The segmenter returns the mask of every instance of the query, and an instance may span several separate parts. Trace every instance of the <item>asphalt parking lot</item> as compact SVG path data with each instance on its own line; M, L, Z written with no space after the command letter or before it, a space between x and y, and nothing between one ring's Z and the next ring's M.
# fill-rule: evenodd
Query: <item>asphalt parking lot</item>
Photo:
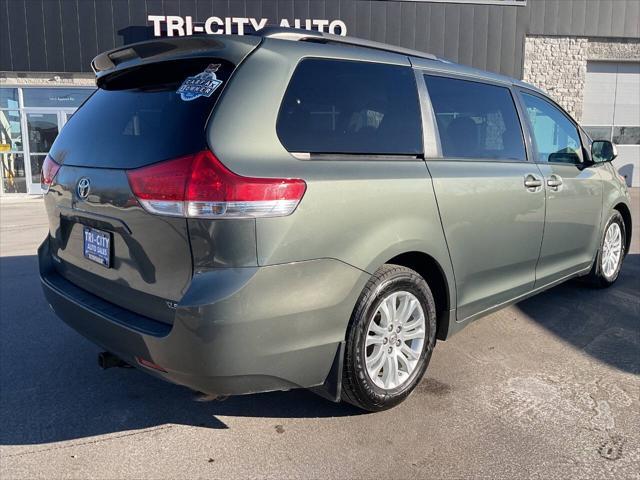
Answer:
M48 227L40 198L0 199L0 478L14 478L284 478L458 478L462 477L537 478L640 478L640 231L640 191L633 190L635 228L633 244L617 285L606 291L593 290L573 281L480 320L446 342L438 343L427 374L415 393L400 407L379 414L363 414L347 405L335 405L305 391L235 397L222 402L198 402L190 390L162 382L133 369L100 370L95 360L99 350L52 315L40 290L35 252Z

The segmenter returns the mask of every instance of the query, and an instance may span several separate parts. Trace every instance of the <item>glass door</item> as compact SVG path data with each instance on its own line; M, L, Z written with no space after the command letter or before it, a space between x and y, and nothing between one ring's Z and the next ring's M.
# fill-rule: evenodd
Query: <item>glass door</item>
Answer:
M76 110L77 109L64 109L66 110L61 111L61 115L62 127L68 121Z
M28 110L25 115L26 126L28 141L29 162L27 166L29 167L28 176L28 193L33 194L42 193L40 186L40 178L42 167L44 160L60 130L66 118L65 112L46 110Z

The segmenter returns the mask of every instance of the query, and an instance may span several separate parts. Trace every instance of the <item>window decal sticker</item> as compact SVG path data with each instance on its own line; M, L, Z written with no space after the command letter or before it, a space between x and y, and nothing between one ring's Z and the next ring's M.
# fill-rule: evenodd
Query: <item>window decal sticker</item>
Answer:
M218 79L215 72L220 68L221 64L210 64L204 71L194 76L187 78L181 85L176 92L183 101L191 101L201 97L210 97L215 90L223 83L222 80Z

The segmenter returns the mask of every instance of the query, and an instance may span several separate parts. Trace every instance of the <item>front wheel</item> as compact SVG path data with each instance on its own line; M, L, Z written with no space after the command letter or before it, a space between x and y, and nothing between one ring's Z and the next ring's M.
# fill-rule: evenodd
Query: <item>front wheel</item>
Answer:
M371 278L362 292L351 319L347 336L343 377L343 398L350 403L365 410L378 411L393 407L405 399L420 381L426 369L435 344L436 322L435 305L432 294L425 280L413 270L398 265L383 265Z
M619 212L614 211L607 223L604 230L599 250L594 264L591 271L588 276L589 282L593 285L600 288L605 288L611 286L618 278L626 252L626 233L624 220Z

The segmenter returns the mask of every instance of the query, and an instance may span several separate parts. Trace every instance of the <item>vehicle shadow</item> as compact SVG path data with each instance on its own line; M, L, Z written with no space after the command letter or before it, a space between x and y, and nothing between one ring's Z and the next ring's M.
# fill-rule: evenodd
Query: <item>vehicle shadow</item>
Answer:
M0 257L0 398L0 445L22 445L41 444L108 434L162 427L173 424L196 426L213 429L226 429L227 425L216 417L226 415L270 418L335 417L360 414L358 410L346 404L335 404L304 390L233 397L223 402L195 402L196 394L188 389L161 381L135 369L111 369L104 371L97 366L98 348L68 327L51 312L42 293L37 273L37 256Z
M629 254L625 259L620 275L615 285L607 289L597 289L587 285L579 279L565 283L517 304L516 307L533 320L569 344L602 362L623 371L640 375L640 326L638 322L640 315L640 254Z

